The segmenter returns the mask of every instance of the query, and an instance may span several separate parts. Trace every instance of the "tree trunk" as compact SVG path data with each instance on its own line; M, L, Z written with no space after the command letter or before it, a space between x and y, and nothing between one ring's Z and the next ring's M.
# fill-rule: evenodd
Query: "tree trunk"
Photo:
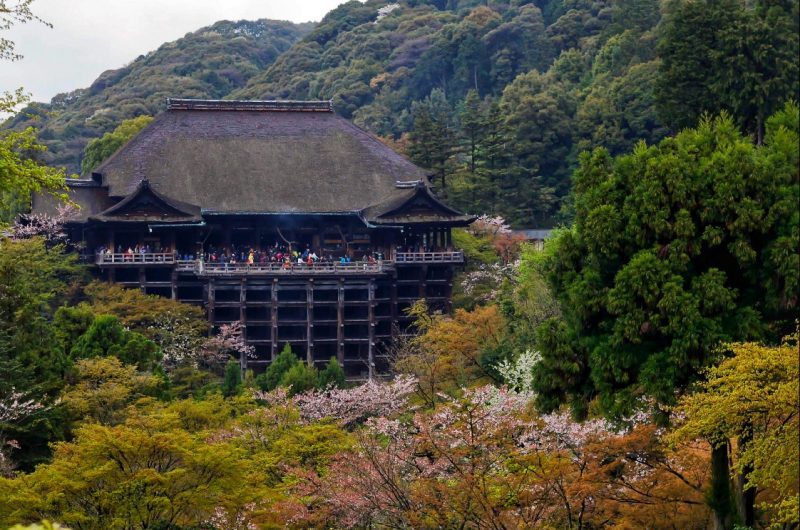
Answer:
M733 508L731 495L730 474L730 469L728 457L728 449L729 445L727 441L718 445L712 445L711 458L711 484L707 496L707 503L713 511L713 530L730 530L732 526L732 520Z
M746 466L736 475L735 488L735 494L736 506L739 518L746 526L754 527L755 521L755 512L754 508L755 498L757 491L755 487L745 489L747 481L747 475L753 471L752 466ZM752 433L748 425L743 435L738 439L737 450L739 454L744 451L752 438Z
M756 123L757 131L756 130L757 137L756 142L759 146L763 144L764 136L764 121L759 111L757 118L757 125Z

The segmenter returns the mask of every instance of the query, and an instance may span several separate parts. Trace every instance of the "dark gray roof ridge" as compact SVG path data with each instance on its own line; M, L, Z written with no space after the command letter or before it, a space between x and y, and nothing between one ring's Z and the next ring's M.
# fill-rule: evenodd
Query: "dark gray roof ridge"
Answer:
M333 112L332 101L314 100L226 100L204 99L170 98L166 98L167 110L221 111L254 111L291 112Z

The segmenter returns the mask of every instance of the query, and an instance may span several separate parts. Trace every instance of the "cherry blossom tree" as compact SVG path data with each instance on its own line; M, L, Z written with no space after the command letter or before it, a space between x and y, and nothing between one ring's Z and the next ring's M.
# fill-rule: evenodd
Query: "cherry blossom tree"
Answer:
M465 273L461 279L460 284L461 288L465 294L471 296L480 302L490 302L496 300L500 294L500 289L504 281L513 279L516 275L520 262L518 261L512 261L507 263L501 263L483 264L479 265L477 269Z
M15 440L7 438L3 427L18 423L26 419L45 408L43 404L32 398L28 395L18 391L12 386L9 391L4 394L0 394L0 476L9 476L14 468L13 462L9 457L9 453L11 449L20 449L19 443Z
M77 207L68 203L58 205L56 215L52 216L44 214L25 214L20 216L11 227L9 231L10 238L15 240L24 239L29 239L33 237L42 237L45 241L48 247L50 247L60 244L65 244L69 242L65 229L65 224L76 217L78 211Z
M148 328L149 334L163 352L163 363L165 368L169 370L181 365L188 364L197 367L206 352L208 345L190 326L191 318L177 313L168 312L160 314ZM217 352L218 338L206 339L207 341L214 340L214 356Z
M534 371L541 358L541 354L536 351L528 350L520 354L515 360L504 359L497 363L496 369L505 384L512 389L521 392L533 392L533 387Z
M507 265L513 261L518 252L520 246L524 239L522 235L516 234L511 230L510 226L503 217L497 216L492 217L484 214L477 219L468 229L469 232L478 237L488 237L491 241L494 248L500 258L503 265Z
M627 516L645 528L672 516L686 528L701 528L706 510L702 503L702 477L692 472L702 453L673 454L661 443L659 431L650 424L617 427L600 418L576 423L565 411L539 417L530 410L530 394L491 386L464 390L462 398L450 398L431 411L418 410L411 419L383 416L370 418L354 434L357 446L336 458L324 478L312 473L298 482L296 494L306 500L302 513L296 512L298 520L321 527L335 523L346 528L379 527L537 528L566 527L573 528L604 527Z
M255 351L254 347L247 344L243 331L243 325L241 321L236 321L229 324L224 324L220 326L219 332L205 341L198 350L196 359L199 364L206 367L218 370L226 363L231 356L241 359L255 356Z
M333 418L341 425L347 427L360 423L371 417L384 416L392 416L405 408L409 397L416 391L417 380L414 376L402 375L389 382L369 381L356 387L344 389L333 387L322 390L312 390L294 396L293 400L305 421L317 421L326 418Z

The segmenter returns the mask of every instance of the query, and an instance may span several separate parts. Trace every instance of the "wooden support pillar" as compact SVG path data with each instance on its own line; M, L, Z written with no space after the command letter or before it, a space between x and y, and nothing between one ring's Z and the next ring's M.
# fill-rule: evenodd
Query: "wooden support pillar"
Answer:
M144 267L139 267L138 272L139 283L140 289L143 293L146 293L145 285L146 281L146 271Z
M375 362L374 358L375 342L375 329L376 325L375 314L375 282L374 278L370 278L368 286L368 317L369 321L368 336L368 378L371 382L375 375Z
M452 314L452 300L453 284L454 268L451 266L447 268L446 278L447 278L446 304L446 313Z
M391 332L393 335L397 329L399 323L398 318L397 286L397 274L396 270L392 272L392 276L390 286L390 305L391 317L392 321Z
M178 275L177 270L173 268L171 272L171 299L176 301L178 297L177 293L177 289Z
M214 327L215 317L215 281L213 278L209 278L208 283L204 286L207 308L208 320L210 327Z
M278 330L278 293L279 283L277 278L275 278L272 283L271 290L271 360L274 361L278 354L277 348Z
M340 278L339 281L337 293L337 361L344 367L344 279Z
M313 324L313 302L314 280L312 277L307 283L306 288L306 292L307 296L306 303L307 312L306 316L307 320L306 324L307 326L306 332L307 346L307 363L311 366L313 366L314 359Z
M445 240L446 242L445 247L449 249L452 245L451 236L452 238L452 229L449 227L445 229Z
M239 302L240 316L240 320L242 324L242 335L244 340L247 341L247 323L246 302L247 282L247 278L242 278L240 284L240 298ZM247 368L248 360L246 354L240 354L240 365L243 378Z
M427 297L426 286L427 288L427 283L426 283L428 267L427 265L423 265L420 267L419 286L419 298L423 299Z

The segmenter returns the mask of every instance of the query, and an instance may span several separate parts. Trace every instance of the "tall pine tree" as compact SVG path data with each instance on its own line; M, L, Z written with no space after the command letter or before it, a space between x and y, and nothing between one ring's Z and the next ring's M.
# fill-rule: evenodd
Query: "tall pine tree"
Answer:
M412 105L413 127L409 134L409 142L408 154L415 163L431 171L433 178L440 183L442 195L447 195L447 177L454 172L454 158L457 148L456 128L453 118L453 111L446 99L443 91L435 88L428 97L423 100Z

